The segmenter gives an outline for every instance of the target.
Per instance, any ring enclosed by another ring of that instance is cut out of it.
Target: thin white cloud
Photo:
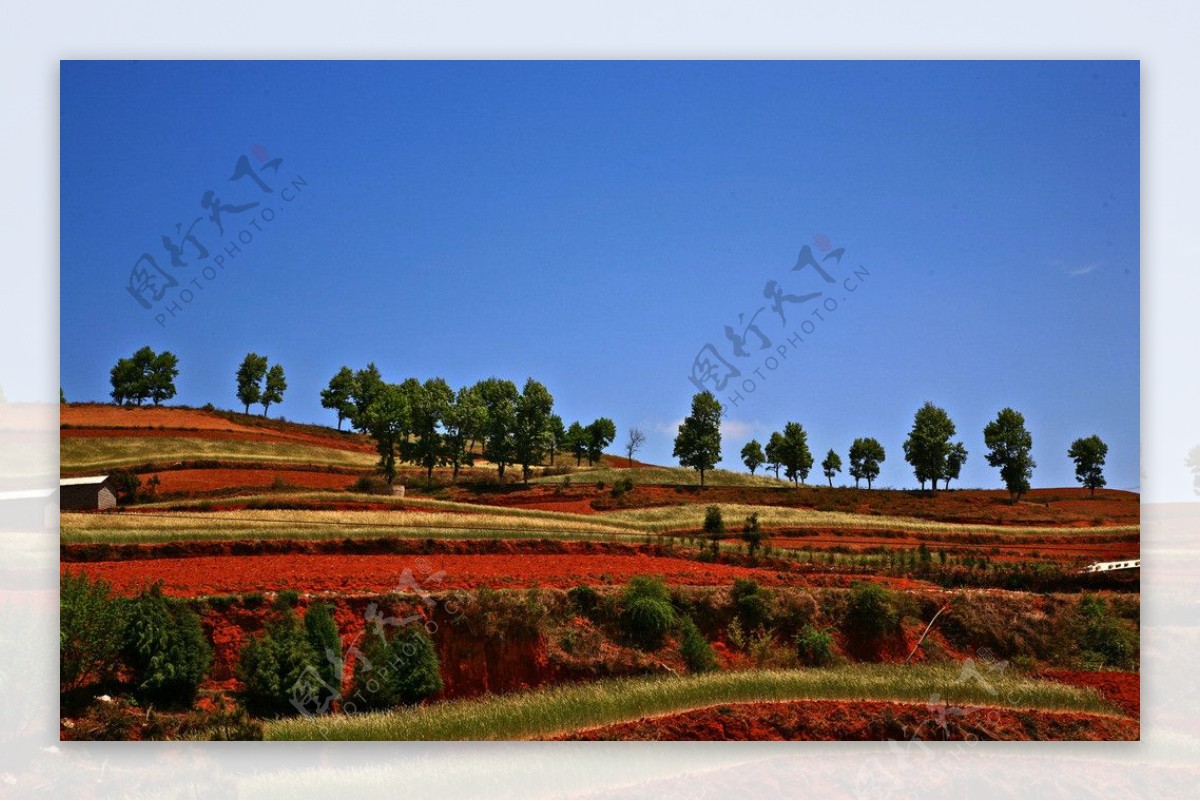
[[[1100,267],[1100,262],[1094,262],[1089,264],[1069,270],[1067,275],[1074,277],[1088,274],[1094,271]]]
[[[736,439],[743,439],[751,437],[757,432],[764,431],[765,427],[763,423],[757,420],[749,421],[743,420],[727,419],[722,421],[720,429],[723,438]],[[653,431],[673,437],[678,434],[678,430],[684,420],[681,418],[676,420],[656,423],[653,427]]]

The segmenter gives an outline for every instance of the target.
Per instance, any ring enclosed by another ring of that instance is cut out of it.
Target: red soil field
[[[803,537],[772,536],[769,543],[774,547],[801,550],[827,550],[834,547],[845,548],[858,553],[882,547],[891,550],[910,550],[919,548],[922,542],[935,551],[940,549],[953,554],[987,555],[992,561],[1025,561],[1031,559],[1070,563],[1080,561],[1104,561],[1137,558],[1140,552],[1138,542],[1067,543],[1047,543],[1040,540],[1022,544],[989,544],[940,543],[936,534],[922,537],[874,537],[857,535],[848,530],[843,533],[821,533]]]
[[[63,407],[60,418],[60,437],[65,438],[94,437],[184,438],[287,442],[361,452],[373,452],[374,448],[368,438],[329,431],[326,435],[321,428],[265,420],[261,426],[235,423],[217,414],[199,410],[155,407],[127,408],[104,405],[81,404]]]
[[[161,578],[165,593],[182,596],[243,593],[289,589],[313,593],[378,593],[398,589],[404,569],[414,570],[413,555],[293,555],[223,556],[64,564],[61,569],[80,570],[110,583],[118,593],[131,594]],[[601,555],[585,556],[530,554],[518,555],[433,555],[426,556],[431,574],[445,571],[440,581],[422,584],[427,591],[478,588],[567,588],[585,583],[623,583],[635,575],[653,574],[677,585],[728,585],[736,578],[752,578],[764,584],[779,585],[787,576],[772,571],[646,555]]]
[[[585,730],[553,738],[564,740],[659,740],[668,741],[893,740],[962,740],[968,738],[983,740],[1136,740],[1140,734],[1138,721],[1105,715],[982,707],[969,707],[965,714],[954,714],[954,710],[930,705],[871,701],[799,701],[795,702],[722,705]]]
[[[344,490],[354,483],[357,474],[318,471],[261,469],[257,468],[223,468],[219,469],[192,469],[157,471],[139,474],[144,486],[152,476],[159,476],[158,493],[203,492],[241,488],[272,487],[277,480],[293,487],[321,490]]]
[[[1094,688],[1109,702],[1119,707],[1128,715],[1136,719],[1140,717],[1140,674],[1114,671],[1075,671],[1059,669],[1050,669],[1039,672],[1039,677],[1071,685]]]

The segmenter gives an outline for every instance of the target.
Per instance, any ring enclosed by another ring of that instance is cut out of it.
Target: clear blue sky
[[[285,366],[290,390],[272,415],[333,423],[318,395],[337,368],[376,362],[389,380],[440,375],[457,386],[492,375],[546,382],[564,419],[614,418],[620,443],[632,424],[648,433],[642,459],[670,464],[673,428],[689,409],[693,360],[707,342],[744,373],[716,395],[724,400],[806,319],[814,329],[728,413],[724,466],[735,466],[743,443],[798,419],[818,460],[830,446],[844,454],[854,436],[876,436],[888,450],[879,485],[914,486],[900,448],[916,408],[927,399],[947,408],[971,454],[962,477],[964,486],[1002,486],[983,458],[982,427],[1005,405],[1023,411],[1034,438],[1036,487],[1074,484],[1066,447],[1076,437],[1098,432],[1109,444],[1109,487],[1139,485],[1139,65],[1135,62],[581,62],[577,63],[63,62],[61,76],[61,382],[70,400],[107,400],[109,369],[117,358],[147,344],[179,354],[178,403],[236,408],[233,373],[247,350]],[[130,271],[145,252],[177,283],[145,310],[129,292]],[[771,348],[749,333],[744,360],[734,355],[723,328],[766,306],[756,319]],[[784,305],[786,328],[762,293],[772,279],[788,294],[825,293],[812,301]],[[819,257],[845,247],[843,257],[821,262],[835,282],[827,285],[813,269],[791,270],[805,244]],[[199,218],[192,231],[209,256],[185,242],[176,267],[161,239]],[[225,207],[223,237],[201,202],[210,189]],[[241,156],[272,192],[263,192],[249,176],[229,181]],[[822,321],[809,315],[828,298],[839,306]]]

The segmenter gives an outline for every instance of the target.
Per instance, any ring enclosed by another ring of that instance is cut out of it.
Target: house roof
[[[65,486],[90,485],[96,485],[101,484],[108,480],[109,476],[104,475],[100,476],[81,477],[60,479],[60,487]]]

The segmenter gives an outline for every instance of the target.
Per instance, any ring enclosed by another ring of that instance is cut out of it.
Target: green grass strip
[[[977,680],[961,680],[960,665],[859,665],[822,669],[723,672],[679,677],[614,679],[584,684],[568,684],[535,691],[448,702],[387,712],[284,719],[267,723],[265,737],[271,740],[511,740],[544,738],[573,731],[720,704],[804,700],[870,700],[927,703],[938,700],[955,705],[986,705],[1101,713],[1114,712],[1094,691],[1010,674],[988,675],[985,684]]]

